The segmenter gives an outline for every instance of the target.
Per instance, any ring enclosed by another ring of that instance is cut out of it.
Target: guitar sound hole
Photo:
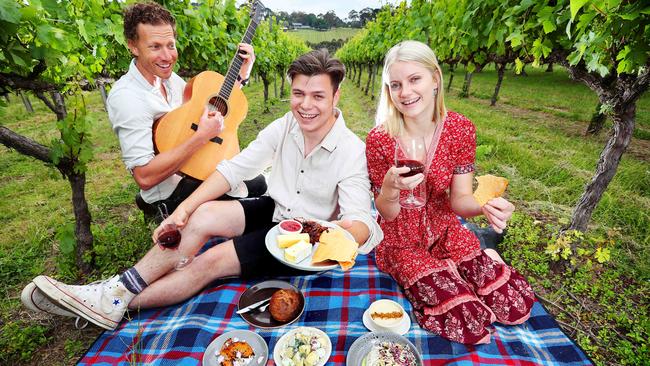
[[[209,102],[208,109],[210,111],[218,111],[223,115],[221,116],[226,116],[228,112],[228,106],[226,101],[222,98],[218,96],[211,98]]]

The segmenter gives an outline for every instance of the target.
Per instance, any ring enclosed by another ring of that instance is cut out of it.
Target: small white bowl
[[[301,223],[296,220],[290,219],[286,219],[288,220],[283,220],[279,223],[278,227],[281,234],[292,234],[296,233],[296,234],[301,232],[303,227]],[[294,226],[294,228],[289,228],[288,226]],[[282,227],[287,226],[287,228]]]
[[[381,299],[374,302],[370,305],[369,310],[370,319],[371,323],[379,329],[390,330],[400,325],[406,315],[406,314],[402,306],[396,302],[392,300],[386,299]],[[387,318],[373,317],[373,313],[389,313],[391,312],[400,312],[402,316],[393,318]]]

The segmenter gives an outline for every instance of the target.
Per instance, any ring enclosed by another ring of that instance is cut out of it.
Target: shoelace
[[[76,317],[75,324],[75,328],[79,330],[86,328],[89,323],[88,321],[79,317]],[[83,320],[84,322],[81,326],[80,324],[80,320]]]

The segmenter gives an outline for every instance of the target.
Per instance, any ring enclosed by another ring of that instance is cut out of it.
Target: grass
[[[590,230],[580,245],[581,251],[570,255],[569,260],[578,264],[578,270],[572,270],[546,252],[549,245],[556,243],[556,232],[569,221],[572,209],[592,175],[607,136],[586,137],[582,135],[597,100],[583,85],[568,80],[565,73],[558,68],[551,74],[531,69],[528,77],[515,76],[508,71],[497,107],[488,107],[496,76],[492,69],[475,74],[470,99],[458,98],[463,72],[456,72],[452,90],[447,97],[448,108],[465,114],[476,124],[479,145],[491,147],[490,152],[479,157],[477,172],[498,174],[509,178],[508,196],[518,208],[502,251],[505,257],[526,275],[541,296],[557,306],[545,305],[598,364],[620,363],[643,364],[641,356],[648,347],[649,326],[650,260],[647,249],[650,235],[650,157],[646,140],[634,139],[603,199],[595,211]],[[87,93],[91,112],[97,119],[91,131],[96,153],[87,173],[86,193],[92,215],[98,271],[90,278],[79,278],[67,259],[58,251],[58,238],[74,221],[71,207],[69,186],[55,169],[0,146],[0,218],[4,224],[0,228],[0,292],[0,364],[72,365],[100,332],[96,328],[76,331],[72,320],[30,313],[20,306],[20,289],[35,276],[44,272],[67,280],[84,282],[108,276],[129,266],[150,246],[150,229],[133,203],[136,186],[120,161],[119,146],[111,130],[98,92]],[[8,106],[0,109],[2,125],[45,144],[56,136],[53,116],[36,98],[31,98],[37,113],[27,115],[17,97],[13,96]],[[245,89],[250,105],[247,119],[239,127],[241,146],[245,147],[263,127],[288,111],[288,103],[275,97],[263,106],[261,82],[253,82]],[[363,139],[373,124],[376,101],[365,95],[348,80],[343,83],[340,104],[348,126]],[[637,129],[650,129],[650,95],[645,95],[637,107]],[[595,256],[596,251],[605,249],[611,253],[611,259],[600,263]]]
[[[356,28],[333,28],[326,31],[321,31],[310,29],[306,29],[291,31],[290,32],[297,37],[307,42],[314,43],[318,43],[340,39],[345,41],[355,35],[360,29]]]

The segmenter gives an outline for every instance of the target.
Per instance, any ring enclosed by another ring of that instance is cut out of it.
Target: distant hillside
[[[333,28],[327,31],[321,31],[305,29],[302,30],[288,31],[292,34],[310,43],[318,43],[341,39],[345,41],[355,35],[360,29],[358,28]]]

